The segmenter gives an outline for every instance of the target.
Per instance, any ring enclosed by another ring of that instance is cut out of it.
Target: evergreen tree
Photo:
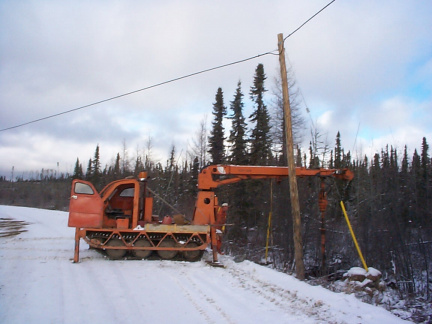
[[[117,154],[113,171],[113,175],[115,180],[119,179],[121,174],[120,165],[120,155],[118,152]]]
[[[336,168],[337,169],[342,167],[342,149],[340,136],[340,132],[338,130],[336,137],[336,142],[334,158],[334,168]]]
[[[263,65],[259,64],[255,71],[254,83],[250,91],[250,98],[254,101],[255,109],[249,118],[255,125],[252,130],[250,142],[251,141],[250,163],[253,165],[267,165],[271,157],[271,147],[270,124],[270,117],[266,106],[264,102],[264,93],[267,91],[264,86],[264,82],[266,78]]]
[[[308,167],[312,169],[317,168],[319,168],[320,164],[320,162],[319,158],[316,153],[317,153],[317,150],[313,148],[316,146],[311,142],[310,141],[309,150],[309,165]]]
[[[225,156],[225,149],[224,142],[225,138],[224,136],[223,117],[227,114],[226,108],[224,105],[222,88],[218,88],[217,93],[215,97],[216,102],[213,105],[213,110],[214,120],[212,123],[213,128],[210,133],[209,140],[209,144],[210,148],[209,151],[211,158],[213,164],[218,164],[224,162]]]
[[[335,168],[334,167],[334,157],[333,150],[331,150],[330,155],[329,166],[327,166],[331,169]]]
[[[135,177],[137,177],[139,173],[140,172],[144,170],[144,165],[140,156],[137,155],[135,163],[134,174]]]
[[[404,149],[404,153],[402,161],[401,172],[405,180],[407,180],[406,176],[408,172],[408,166],[409,164],[408,159],[407,146],[405,145]]]
[[[233,101],[230,102],[230,107],[232,114],[229,118],[232,122],[232,127],[228,141],[230,144],[229,162],[237,165],[244,165],[248,164],[246,132],[246,124],[243,112],[244,105],[243,100],[243,94],[241,90],[241,83],[239,80]],[[220,191],[221,196],[225,196],[227,198],[223,202],[229,202],[230,206],[229,221],[235,225],[230,227],[228,233],[228,238],[230,239],[239,240],[240,238],[244,238],[245,234],[242,229],[250,213],[250,196],[246,188],[247,184],[243,182],[239,182],[221,190]]]
[[[244,165],[248,163],[247,154],[247,143],[245,138],[246,130],[246,123],[243,114],[243,109],[244,105],[243,100],[243,94],[241,90],[241,83],[239,80],[234,98],[234,99],[231,103],[230,108],[232,111],[232,115],[228,118],[232,120],[232,127],[228,141],[231,145],[229,159],[230,163],[238,165]]]
[[[420,169],[418,181],[418,201],[420,209],[419,212],[422,221],[421,222],[422,226],[429,226],[429,224],[432,224],[432,219],[431,210],[432,206],[431,199],[432,191],[429,184],[430,178],[430,162],[428,150],[429,146],[425,137],[423,137],[422,142],[420,161]]]
[[[170,152],[170,156],[166,163],[164,170],[161,170],[159,177],[158,175],[160,181],[159,186],[159,194],[170,204],[174,206],[177,204],[178,198],[177,183],[178,185],[178,169],[175,157],[176,153],[175,146],[173,145]],[[170,207],[161,201],[159,201],[160,206],[159,209],[159,215],[168,215],[173,213]]]
[[[100,156],[99,145],[97,145],[95,150],[94,157],[92,161],[91,172],[91,180],[95,186],[96,186],[100,185],[101,181],[101,169]]]
[[[171,149],[169,161],[169,163],[168,167],[170,171],[175,167],[176,163],[176,156],[175,158],[176,152],[174,144]]]
[[[409,163],[408,158],[407,147],[405,144],[400,174],[400,178],[401,182],[400,187],[400,192],[401,198],[400,196],[401,206],[401,217],[405,224],[409,224],[410,212],[411,209],[410,206],[412,202],[412,190],[408,172],[409,170]]]
[[[85,175],[86,180],[91,181],[92,179],[92,159],[90,158],[88,162],[88,164],[86,172],[86,177]]]
[[[417,151],[417,149],[415,149],[413,154],[411,166],[411,173],[413,177],[416,181],[416,187],[418,184],[418,179],[421,178],[421,160],[419,155]]]
[[[296,159],[296,167],[300,167],[304,166],[302,164],[302,154],[301,149],[298,145],[297,150],[297,152],[295,157]]]
[[[192,164],[191,169],[191,174],[189,184],[191,196],[192,196],[195,198],[198,191],[197,187],[198,183],[199,167],[200,165],[198,157],[195,157]]]
[[[82,164],[80,164],[79,159],[78,157],[75,164],[75,166],[73,175],[73,179],[83,179],[84,175],[83,176]]]
[[[428,169],[430,161],[428,152],[429,146],[427,142],[425,137],[423,137],[422,142],[421,161],[421,174],[425,181],[425,183],[427,183],[428,173]]]

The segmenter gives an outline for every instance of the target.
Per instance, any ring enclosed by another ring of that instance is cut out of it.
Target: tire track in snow
[[[189,278],[192,286],[207,288],[203,293],[209,301],[214,304],[218,311],[227,316],[223,316],[229,319],[229,323],[243,323],[244,313],[254,318],[256,322],[266,322],[270,318],[275,319],[274,316],[276,309],[273,304],[268,301],[255,291],[246,288],[237,277],[233,277],[227,269],[215,268],[207,266],[201,271],[197,271],[194,276]],[[299,316],[294,317],[290,314],[289,318],[284,322],[303,321]],[[278,317],[278,320],[284,320]],[[284,313],[287,313],[285,308]]]
[[[100,288],[100,283],[96,280],[98,274],[94,273],[93,269],[90,269],[90,263],[85,264],[79,263],[73,263],[69,260],[65,261],[61,261],[61,271],[60,276],[62,280],[61,284],[63,292],[62,300],[63,306],[62,318],[64,323],[110,323],[112,318],[113,310],[112,304],[107,307],[104,298],[109,295],[106,290]],[[99,302],[95,303],[96,299]]]
[[[210,309],[214,309],[217,311],[217,315],[219,315],[224,319],[224,323],[228,323],[233,324],[235,323],[214,300],[193,281],[191,277],[191,273],[190,269],[182,269],[180,272],[180,276],[173,278],[176,283],[183,291],[185,295],[190,301],[198,311],[199,313],[205,317],[207,323],[216,323],[220,322],[220,318],[213,320],[212,317],[206,309],[209,309],[206,307],[201,307],[198,302],[204,300],[211,305]],[[193,296],[199,296],[198,299]]]
[[[197,301],[193,297],[193,293],[191,293],[189,289],[185,289],[187,288],[176,278],[174,278],[174,280],[177,285],[183,292],[186,297],[197,311],[198,311],[198,313],[204,317],[206,323],[215,323],[217,322],[213,321],[211,317],[205,309],[199,305]]]
[[[97,293],[99,305],[103,305],[103,311],[106,315],[110,314],[110,322],[123,322],[122,314],[117,314],[117,309],[121,309],[118,304],[118,300],[114,301],[114,297],[112,292],[116,292],[113,286],[110,282],[103,282],[100,276],[104,273],[101,270],[102,266],[101,266],[100,262],[87,262],[85,268],[83,267],[80,269],[87,272],[87,276],[90,280],[91,284],[87,288],[92,290]],[[105,270],[110,267],[103,267],[104,271]],[[94,268],[99,266],[100,268],[95,270]],[[123,296],[120,300],[125,298]]]
[[[71,253],[71,249],[52,247],[57,245],[54,241],[53,244],[51,244],[46,248],[43,246],[35,244],[23,245],[19,244],[14,246],[8,245],[8,255],[2,257],[5,260],[39,260],[43,261],[52,260],[69,260],[71,255],[73,255],[73,250]]]
[[[87,312],[88,305],[85,300],[92,294],[85,290],[86,284],[84,281],[72,282],[71,283],[70,278],[78,278],[77,273],[79,265],[77,264],[69,263],[67,264],[63,264],[61,276],[62,278],[62,290],[67,293],[63,296],[64,322],[69,323],[73,321],[78,323],[86,320],[91,322],[92,318],[82,318],[81,315],[89,313]],[[75,313],[75,309],[79,309],[79,313]],[[74,298],[74,296],[78,296],[78,298]]]
[[[126,272],[130,277],[131,273],[124,270],[128,268],[124,262],[127,262],[129,267],[129,261],[116,261],[106,260],[109,264],[108,269],[111,270],[107,273],[108,277],[112,277],[116,278],[116,282],[113,288],[121,295],[126,297],[121,300],[126,302],[120,308],[124,310],[127,309],[126,314],[133,314],[134,317],[145,318],[146,314],[145,310],[143,305],[138,304],[137,300],[140,300],[139,296],[134,295],[136,292],[141,293],[142,291],[136,288],[138,284],[136,280],[134,287],[131,287],[131,280],[128,279],[125,274]],[[123,320],[127,322],[127,318],[123,315]]]
[[[17,237],[19,238],[14,237],[12,238],[8,237],[8,239],[11,239],[16,240],[22,242],[31,241],[29,242],[40,241],[45,241],[43,240],[50,241],[54,240],[59,241],[66,241],[70,242],[71,240],[74,241],[74,237],[39,237],[29,238],[25,238]]]
[[[318,322],[333,323],[346,323],[344,322],[336,322],[328,318],[333,316],[329,312],[328,306],[321,300],[306,299],[298,296],[296,291],[292,291],[262,280],[258,278],[251,273],[243,270],[235,266],[230,266],[226,268],[232,277],[237,279],[241,286],[248,290],[252,291],[256,294],[259,295],[281,309],[285,312],[289,311],[295,315],[306,315],[313,318]]]

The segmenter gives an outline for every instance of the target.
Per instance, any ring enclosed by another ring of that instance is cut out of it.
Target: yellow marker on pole
[[[271,223],[271,219],[272,213],[270,210],[269,215],[268,221],[267,236],[266,240],[265,257],[265,262],[267,263],[268,254],[269,242],[270,233]]]
[[[267,234],[266,242],[265,255],[265,262],[267,263],[268,254],[269,242],[271,227],[272,210],[273,192],[272,187],[273,189],[273,181],[270,180],[270,209],[268,221]]]
[[[366,263],[359,246],[352,228],[346,211],[343,201],[340,201],[340,204],[343,212],[349,229],[355,245],[360,258],[362,263],[365,270],[368,271],[368,267],[367,267]]]

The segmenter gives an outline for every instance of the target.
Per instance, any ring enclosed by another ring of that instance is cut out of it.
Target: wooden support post
[[[305,280],[305,272],[303,258],[303,250],[301,228],[301,223],[299,202],[297,182],[296,176],[294,156],[291,113],[287,77],[285,58],[285,54],[283,34],[278,34],[278,44],[279,54],[280,70],[282,83],[284,112],[285,132],[287,147],[287,157],[289,174],[290,192],[291,205],[293,221],[294,247],[296,272],[297,279]]]

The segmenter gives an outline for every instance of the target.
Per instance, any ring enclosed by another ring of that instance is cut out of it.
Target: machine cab
[[[79,180],[73,180],[70,201],[68,227],[91,228],[131,228],[135,227],[142,211],[140,208],[140,183],[134,179],[126,179],[113,182],[109,184],[99,193],[90,182]]]

